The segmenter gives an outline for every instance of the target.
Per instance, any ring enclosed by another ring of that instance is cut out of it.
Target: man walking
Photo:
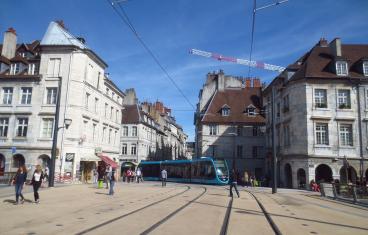
[[[229,182],[230,186],[229,192],[230,190],[230,195],[228,196],[233,197],[232,188],[235,188],[235,190],[239,199],[240,196],[237,188],[237,176],[234,169],[233,169],[231,173],[230,174]]]
[[[116,179],[116,172],[114,168],[113,167],[110,173],[109,172],[110,178],[109,177],[110,186],[109,195],[111,195],[111,197],[114,193],[114,187]]]
[[[142,180],[142,173],[140,168],[137,168],[136,174],[137,182],[138,184],[140,180],[141,182]]]
[[[161,172],[162,186],[163,188],[165,186],[166,188],[167,173],[167,172],[164,168]]]

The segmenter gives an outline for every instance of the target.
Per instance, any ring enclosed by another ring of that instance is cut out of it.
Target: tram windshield
[[[215,159],[214,164],[216,168],[216,172],[220,180],[226,181],[228,178],[228,170],[224,160],[216,160]]]

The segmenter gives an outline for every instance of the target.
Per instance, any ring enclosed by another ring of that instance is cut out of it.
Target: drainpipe
[[[360,79],[359,81],[356,85],[357,92],[357,96],[358,114],[358,123],[359,137],[360,155],[360,181],[363,182],[364,161],[363,157],[363,149],[362,132],[362,128],[361,111],[360,93]]]

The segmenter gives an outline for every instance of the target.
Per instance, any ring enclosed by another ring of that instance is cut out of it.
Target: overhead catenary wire
[[[121,19],[128,27],[132,32],[137,39],[147,52],[152,58],[155,62],[160,68],[166,76],[171,82],[183,97],[192,108],[195,109],[195,107],[190,101],[181,89],[167,71],[163,66],[155,55],[139,35],[129,18],[127,14],[124,10],[123,7],[119,4],[120,2],[113,4],[113,2],[109,0],[106,0],[113,9]],[[119,5],[121,12],[114,6]]]

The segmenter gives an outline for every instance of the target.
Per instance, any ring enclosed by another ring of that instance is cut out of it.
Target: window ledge
[[[322,108],[314,107],[314,110],[321,111],[331,111],[331,109],[329,108]]]
[[[32,107],[32,104],[18,104],[20,105],[16,105],[16,107]]]
[[[314,147],[317,148],[325,148],[329,149],[332,147],[329,145],[323,145],[315,144]]]
[[[350,108],[342,109],[338,108],[336,110],[340,112],[349,112],[354,111]]]
[[[13,107],[13,105],[11,104],[0,104],[0,107]]]
[[[42,107],[40,108],[51,107],[53,108],[57,105],[55,104],[44,104],[40,106]]]
[[[355,149],[355,147],[350,145],[348,146],[340,146],[342,145],[338,146],[342,149]]]
[[[18,141],[23,141],[27,140],[27,137],[14,137],[13,140]]]
[[[36,140],[41,141],[51,141],[54,139],[50,138],[39,138]]]

